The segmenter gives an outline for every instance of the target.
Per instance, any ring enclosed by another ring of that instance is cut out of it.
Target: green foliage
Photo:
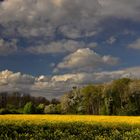
[[[105,115],[136,115],[136,116],[140,115],[140,80],[132,80],[128,78],[121,78],[108,83],[100,84],[88,85],[81,88],[73,87],[73,89],[62,97],[60,102],[59,100],[55,98],[50,101],[50,102],[46,99],[43,97],[33,97],[28,94],[22,94],[18,92],[15,92],[11,94],[5,93],[0,93],[0,98],[2,99],[2,103],[0,104],[1,110],[0,109],[0,114],[17,114],[21,113],[30,114],[35,114],[33,113],[41,114],[45,113],[50,114],[84,114]]]
[[[39,104],[36,108],[36,113],[39,114],[43,114],[44,113],[45,105],[43,104]]]
[[[26,114],[34,114],[35,112],[35,108],[32,102],[30,102],[26,103],[26,105],[24,107],[23,113]]]
[[[0,114],[11,114],[11,113],[8,109],[4,108],[1,108],[0,110]]]
[[[47,106],[46,106],[44,110],[44,113],[49,114],[61,114],[61,105],[59,104],[51,104]]]
[[[126,125],[121,125],[117,127],[113,127],[113,128],[110,126],[106,127],[102,125],[97,124],[93,124],[95,125],[80,123],[73,122],[69,123],[49,123],[40,125],[30,124],[20,124],[15,123],[9,124],[0,124],[0,139],[4,140],[9,139],[19,139],[23,140],[27,139],[34,140],[139,140],[140,138],[140,128],[135,127],[133,128]]]
[[[21,114],[20,110],[14,109],[1,108],[0,111],[1,116],[3,114]]]
[[[72,91],[69,93],[63,96],[61,100],[61,109],[63,114],[85,114],[85,109],[84,105],[82,101],[83,101],[83,95],[82,95],[80,90],[78,88],[74,88],[73,91]]]
[[[99,115],[100,110],[101,106],[101,102],[102,98],[101,93],[101,87],[96,85],[97,86],[93,85],[90,85],[86,86],[86,87],[82,89],[82,94],[84,98],[83,102],[86,108],[86,114],[95,114]]]
[[[70,92],[64,95],[61,101],[61,105],[62,113],[67,114],[85,114],[104,115],[140,115],[140,80],[132,80],[128,78],[124,78],[116,80],[115,80],[109,83],[92,85],[88,85],[80,89],[76,88],[75,88]]]

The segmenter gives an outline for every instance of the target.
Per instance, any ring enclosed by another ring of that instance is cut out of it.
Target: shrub
[[[36,113],[39,114],[43,114],[44,112],[45,105],[43,104],[39,104],[36,108]]]
[[[51,104],[47,106],[46,106],[44,110],[45,113],[48,114],[61,114],[61,105],[60,104],[54,105],[56,104]]]
[[[34,114],[35,112],[35,108],[32,102],[29,102],[27,103],[26,104],[24,107],[23,112],[25,114]]]
[[[48,123],[43,125],[29,124],[17,125],[19,124],[6,124],[4,125],[0,124],[0,129],[1,133],[0,135],[0,139],[6,140],[7,139],[29,139],[48,140],[93,140],[126,140],[130,139],[135,140],[139,140],[140,138],[140,129],[134,129],[128,128],[123,130],[123,128],[117,128],[105,127],[98,125],[84,124],[80,123],[76,123],[72,122],[74,123]]]
[[[11,114],[11,113],[8,109],[4,108],[1,108],[0,110],[0,114]]]

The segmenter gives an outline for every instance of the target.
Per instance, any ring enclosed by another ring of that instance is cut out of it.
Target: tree
[[[122,78],[120,79],[114,80],[114,81],[110,83],[105,85],[104,92],[105,97],[104,99],[106,111],[104,111],[108,114],[106,115],[116,115],[120,114],[120,111],[122,114],[122,109],[123,111],[125,106],[129,101],[129,85],[132,81],[131,79],[127,78]]]
[[[58,99],[54,98],[51,100],[51,104],[58,105],[56,104],[60,104],[60,101]]]
[[[45,105],[43,104],[39,104],[36,109],[36,113],[41,114],[45,113],[44,112]]]
[[[82,89],[82,93],[84,97],[84,105],[86,108],[86,114],[96,114],[96,115],[100,114],[101,102],[102,99],[100,98],[102,98],[101,93],[101,86],[95,85],[89,85],[87,86]]]
[[[34,114],[35,112],[35,108],[32,102],[29,102],[27,103],[26,104],[24,107],[23,112],[25,114]]]
[[[65,114],[82,114],[86,113],[84,111],[85,109],[83,107],[83,101],[82,103],[83,97],[81,93],[81,90],[78,88],[73,88],[73,90],[66,94],[61,98],[61,105],[62,113]]]
[[[61,105],[60,104],[54,105],[56,104],[51,104],[47,106],[46,106],[44,110],[45,113],[48,114],[61,114]]]
[[[64,94],[61,99],[61,102],[62,114],[66,114],[70,111],[70,107],[69,102],[70,102],[68,93],[66,94]]]

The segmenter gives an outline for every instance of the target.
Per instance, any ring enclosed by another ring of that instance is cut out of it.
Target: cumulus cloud
[[[113,71],[108,71],[96,72],[88,73],[84,72],[76,73],[72,73],[60,75],[55,75],[50,77],[43,75],[37,77],[31,76],[33,75],[22,74],[19,72],[15,73],[7,70],[0,72],[0,92],[6,91],[10,92],[14,91],[27,92],[34,96],[44,96],[48,98],[58,97],[62,96],[65,92],[67,92],[72,89],[73,86],[77,86],[79,87],[83,86],[87,84],[96,83],[102,83],[112,81],[112,80],[124,77],[133,78],[140,78],[140,67],[131,67],[133,68],[129,68]]]
[[[108,82],[115,79],[127,77],[128,78],[140,78],[140,67],[129,67],[131,68],[119,69],[121,70],[107,71],[96,72],[88,73],[84,72],[80,73],[68,74],[60,75],[56,75],[52,77],[52,81],[61,82],[65,82],[69,83],[68,82],[81,84],[94,83],[101,83]]]
[[[63,94],[71,88],[71,85],[67,85],[69,84],[64,82],[54,80],[52,77],[41,75],[37,77],[31,76],[33,75],[23,74],[19,72],[14,73],[14,72],[7,70],[3,70],[5,71],[0,72],[0,92],[12,92],[14,91],[25,92],[29,93],[34,96],[44,96],[48,98],[58,97]]]
[[[24,92],[30,92],[31,85],[34,84],[35,80],[35,78],[33,76],[25,74],[21,74],[20,72],[15,73],[11,71],[6,70],[1,72],[0,73],[0,92],[6,92],[4,91],[9,92],[17,91]]]
[[[0,39],[0,55],[4,56],[15,53],[15,51],[16,53],[18,49],[17,45],[17,41],[18,40],[14,39],[10,41],[5,41],[4,39]]]
[[[75,49],[81,48],[86,44],[82,43],[87,41],[80,42],[79,44],[75,41],[69,40],[72,39],[84,38],[94,36],[100,32],[102,25],[102,21],[111,18],[117,18],[135,20],[139,20],[140,12],[139,8],[140,4],[140,0],[116,0],[118,1],[112,0],[86,0],[86,4],[84,0],[23,0],[5,0],[0,3],[0,27],[1,35],[4,36],[9,37],[13,36],[18,38],[23,37],[27,39],[26,41],[29,42],[30,39],[38,37],[42,42],[41,44],[33,45],[27,49],[28,52],[36,54],[56,53],[67,52],[73,52],[77,50]],[[61,37],[66,38],[70,41],[66,42],[64,40],[56,43],[55,39],[58,35],[63,36]],[[114,37],[111,37],[108,41],[108,43],[112,44],[116,41]],[[10,50],[9,53],[15,52],[17,47],[10,48],[12,47],[7,47]],[[44,38],[51,39],[52,42],[46,45]],[[2,51],[7,50],[5,47],[2,47]],[[39,41],[34,39],[34,43],[35,42]],[[85,47],[90,48],[89,45]],[[81,45],[81,47],[78,46]]]
[[[108,55],[102,56],[98,54],[92,50],[88,48],[84,48],[82,49],[78,49],[76,52],[72,53],[64,58],[62,62],[61,62],[57,65],[57,69],[70,69],[86,71],[90,70],[94,70],[104,65],[115,65],[117,64],[119,59],[115,57],[109,56]]]
[[[33,81],[35,81],[33,76],[28,75],[24,74],[19,73],[21,72],[14,73],[11,71],[6,70],[1,72],[0,73],[0,85],[5,84],[3,85],[11,83],[20,84],[31,84],[35,82]]]
[[[113,17],[127,19],[136,20],[140,16],[140,12],[139,8],[140,4],[139,0],[116,0],[118,1],[112,0],[86,0],[86,4],[84,0],[27,0],[6,0],[0,3],[0,22],[7,31],[8,32],[12,27],[14,32],[16,28],[16,33],[26,37],[35,36],[53,36],[56,30],[60,32],[64,35],[71,38],[75,38],[83,36],[91,36],[95,35],[98,31],[97,25],[101,21],[109,17]]]
[[[80,48],[89,47],[93,48],[97,46],[97,43],[91,43],[87,44],[81,41],[77,42],[79,41],[69,40],[63,40],[61,41],[51,42],[50,44],[46,45],[42,44],[42,45],[30,47],[26,49],[27,52],[35,54],[44,54],[55,53],[53,54],[58,53],[62,53],[73,52]]]
[[[83,0],[77,0],[79,1],[71,0],[72,1],[64,0],[32,0],[26,0],[24,1],[20,0],[16,0],[8,1],[10,0],[6,1],[5,1],[0,4],[0,23],[8,29],[8,27],[12,28],[16,28],[16,31],[23,36],[38,36],[42,35],[47,36],[45,35],[53,34],[56,28],[60,27],[60,32],[64,33],[68,30],[76,28],[77,29],[72,31],[75,31],[71,33],[71,36],[79,36],[84,33],[80,32],[85,30],[85,34],[89,34],[90,29],[87,27],[92,25],[96,21],[91,17],[95,17],[99,6],[100,6],[97,0],[88,0],[85,5]]]
[[[103,72],[87,73],[83,72],[85,73],[79,73],[71,74],[57,75],[52,77],[53,80],[59,82],[57,81],[61,82],[60,81],[73,83],[76,84],[82,84],[82,85],[90,83],[100,83],[110,81],[114,79],[120,78],[123,75],[124,71],[112,71],[110,72]]]
[[[92,39],[94,40],[93,36],[97,35],[102,29],[104,21],[109,21],[110,18],[125,19],[133,21],[139,21],[140,13],[140,1],[138,0],[85,0],[62,0],[5,0],[2,2],[0,2],[0,36],[5,39],[0,39],[0,55],[7,55],[12,54],[18,51],[17,42],[13,38],[21,39],[20,44],[28,45],[24,48],[26,48],[26,52],[36,54],[45,54],[52,53],[50,54],[61,53],[70,53],[57,65],[52,63],[51,67],[55,67],[54,71],[65,70],[72,70],[72,73],[61,75],[55,75],[51,77],[46,76],[42,75],[38,77],[34,77],[29,75],[7,71],[0,72],[0,90],[12,90],[19,89],[23,90],[27,89],[33,94],[40,94],[49,97],[59,96],[63,92],[67,91],[69,89],[74,85],[82,85],[91,82],[102,82],[111,80],[116,78],[129,76],[140,77],[139,71],[140,69],[139,67],[136,68],[126,69],[115,71],[106,71],[98,72],[95,70],[101,68],[104,66],[115,66],[118,62],[118,58],[108,55],[103,56],[97,53],[91,49],[98,45],[96,43],[90,44],[86,42]],[[129,45],[129,48],[139,49],[140,40],[139,39]],[[111,44],[115,43],[116,39],[114,37],[110,37],[107,42]],[[123,34],[131,34],[127,32]],[[78,41],[82,39],[82,41]]]
[[[114,0],[98,0],[99,2],[102,6],[101,12],[102,16],[106,17],[106,16],[110,17],[108,16],[114,17],[126,19],[136,20],[140,20],[139,19],[138,17],[140,16],[140,9],[138,8],[140,5],[140,1],[138,0],[133,0],[135,1],[129,0],[116,0],[118,1]]]
[[[140,49],[140,38],[139,38],[133,42],[127,46],[129,47],[127,48],[130,48],[138,50]]]

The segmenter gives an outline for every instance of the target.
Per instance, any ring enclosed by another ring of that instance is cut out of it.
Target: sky
[[[34,96],[43,96],[47,98],[59,98],[65,93],[72,89],[73,86],[81,87],[82,86],[93,83],[102,83],[111,81],[115,79],[126,77],[135,78],[140,78],[140,0],[61,0],[0,0],[0,91],[17,91],[30,93]]]

